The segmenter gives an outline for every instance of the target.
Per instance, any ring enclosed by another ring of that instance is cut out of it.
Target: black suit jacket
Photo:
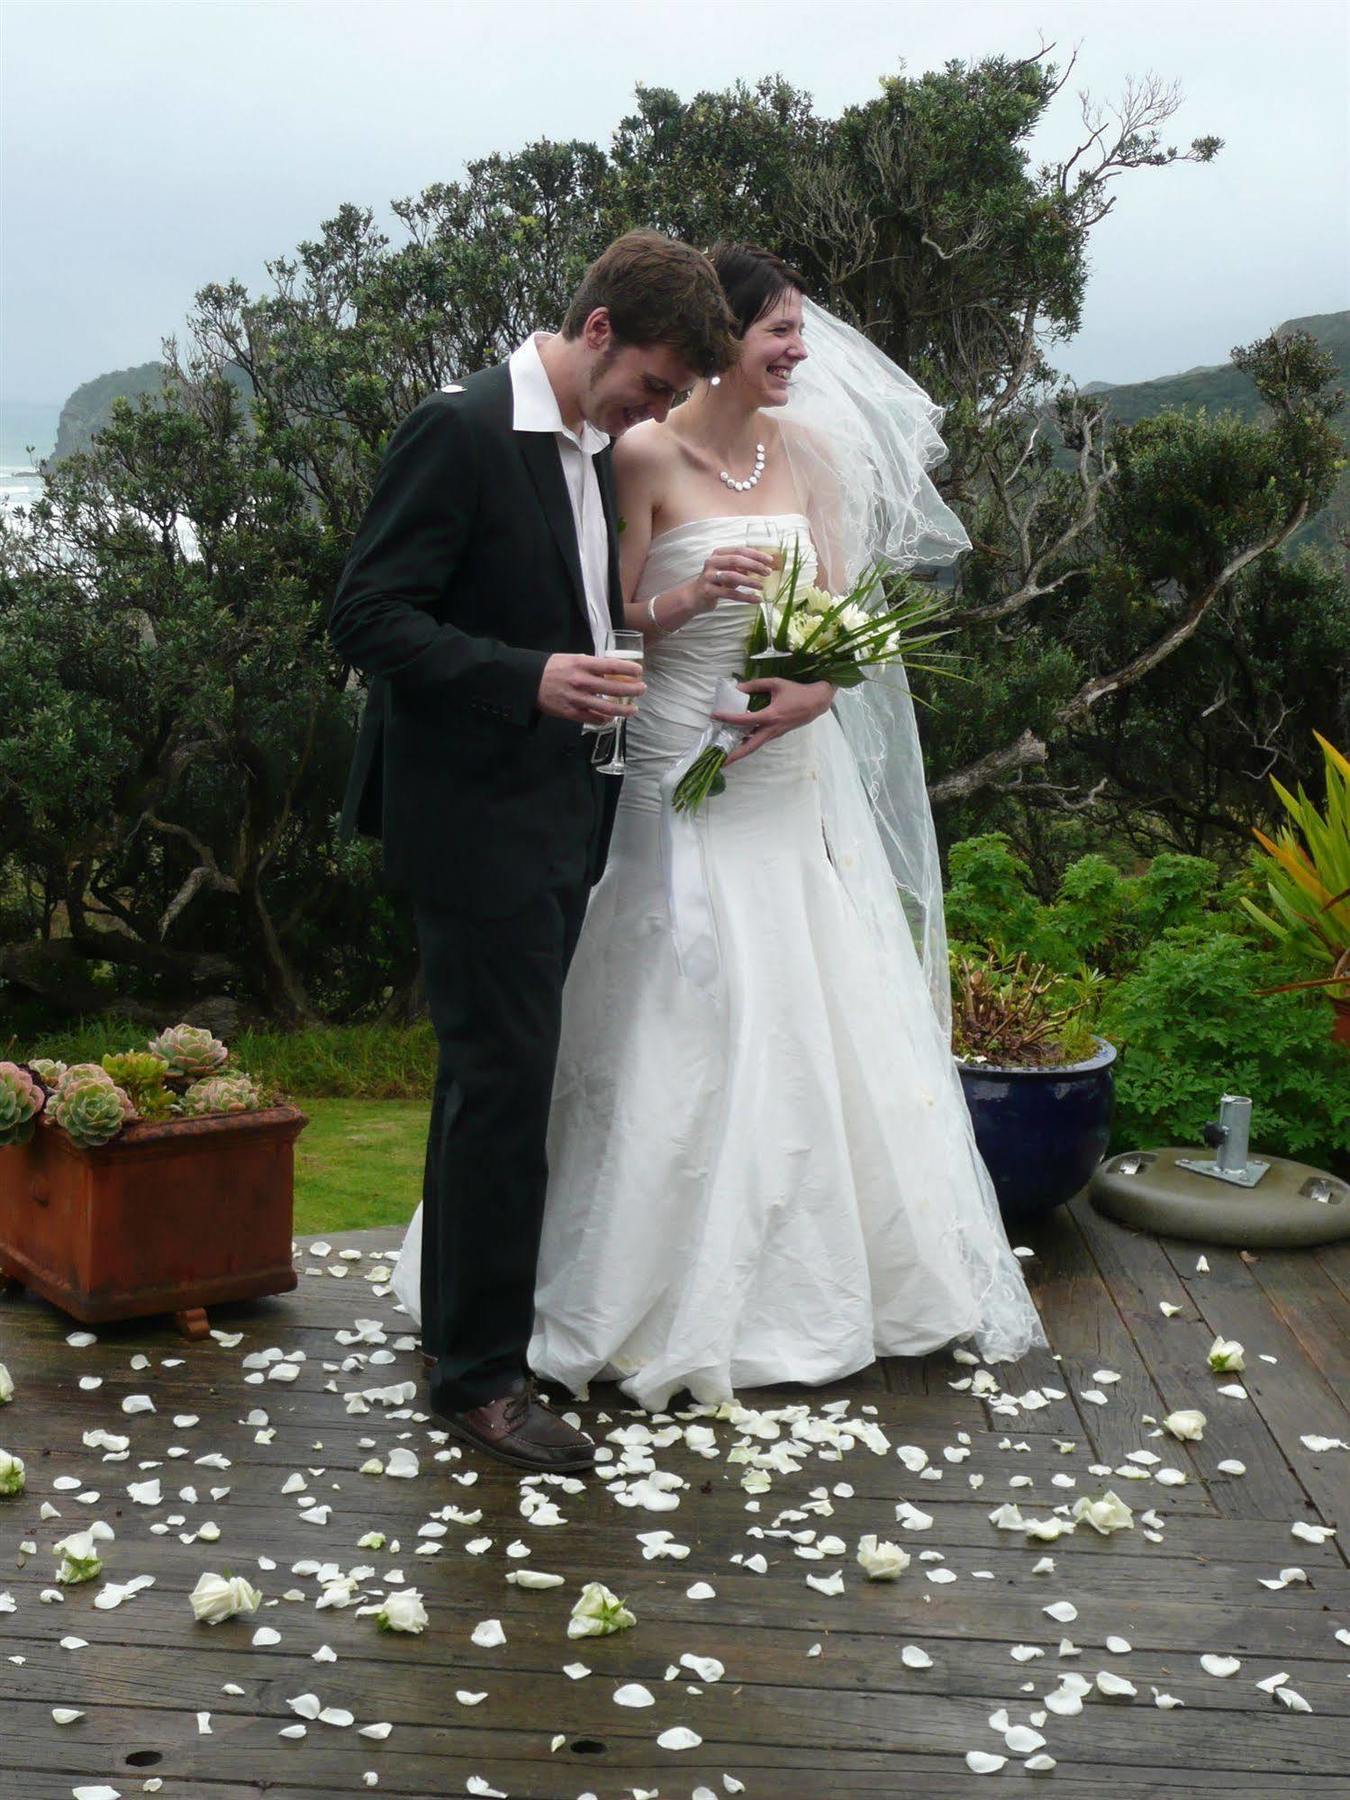
[[[339,655],[371,678],[342,813],[342,829],[381,837],[386,878],[393,887],[483,916],[504,917],[524,906],[545,883],[597,879],[604,863],[619,782],[590,768],[591,737],[577,725],[541,714],[534,701],[549,654],[593,651],[574,522],[553,434],[515,432],[510,371],[504,364],[466,378],[460,391],[431,394],[401,423],[391,440],[332,604],[328,630]],[[609,598],[612,620],[623,623],[612,475],[608,448],[595,459],[609,530]]]

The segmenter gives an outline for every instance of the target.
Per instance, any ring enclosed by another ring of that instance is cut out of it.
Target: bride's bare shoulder
[[[666,428],[654,420],[647,420],[626,430],[615,442],[613,456],[616,474],[650,480],[671,466],[673,448]]]

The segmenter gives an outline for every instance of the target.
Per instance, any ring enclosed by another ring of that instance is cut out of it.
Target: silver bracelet
[[[649,598],[647,605],[648,618],[651,622],[658,630],[663,629],[657,619],[655,609],[657,599],[663,596],[658,595],[654,595]]]

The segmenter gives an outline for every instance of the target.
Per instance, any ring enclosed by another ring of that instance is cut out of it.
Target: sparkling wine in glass
[[[620,716],[609,726],[596,728],[602,733],[612,732],[612,738],[598,736],[592,756],[593,765],[602,773],[620,775],[626,771],[625,746],[626,717]],[[607,635],[605,655],[610,658],[634,663],[639,677],[643,669],[645,640],[643,632],[626,629],[611,629]],[[597,760],[607,754],[608,760]]]
[[[775,627],[772,602],[761,598],[759,602],[759,612],[765,635],[765,647],[757,653],[757,660],[784,657],[791,653],[777,646],[774,640]],[[773,558],[776,570],[780,571],[785,567],[787,552],[782,534],[774,527],[768,527],[772,547],[754,544],[749,527],[747,527],[747,547],[763,548]]]

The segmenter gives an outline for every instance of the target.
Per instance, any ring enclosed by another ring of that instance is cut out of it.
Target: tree
[[[944,403],[949,460],[936,478],[974,542],[949,579],[952,620],[972,681],[917,688],[934,802],[944,836],[1006,825],[1044,882],[1074,830],[1183,842],[1245,823],[1250,791],[1243,730],[1275,743],[1297,779],[1303,727],[1330,698],[1312,682],[1282,724],[1268,708],[1257,626],[1279,618],[1291,649],[1315,662],[1336,651],[1345,591],[1321,568],[1279,577],[1277,551],[1328,496],[1339,463],[1329,362],[1307,339],[1269,337],[1235,354],[1266,402],[1265,421],[1176,413],[1113,431],[1105,405],[1055,376],[1052,351],[1079,327],[1091,232],[1140,173],[1214,158],[1219,139],[1163,144],[1179,93],[1150,78],[1103,111],[1081,95],[1082,143],[1062,163],[1034,166],[1028,144],[1073,73],[1051,63],[1052,47],[1020,61],[999,57],[883,79],[875,97],[830,121],[780,77],[686,100],[644,87],[608,147],[542,142],[470,163],[464,177],[395,203],[396,234],[377,229],[371,210],[344,205],[311,241],[272,263],[263,295],[230,281],[202,289],[183,346],[170,342],[165,395],[120,413],[89,451],[59,465],[27,533],[0,538],[0,717],[0,924],[0,976],[76,1004],[92,969],[113,964],[123,988],[228,986],[287,1019],[415,1004],[412,943],[377,890],[369,847],[337,847],[332,828],[360,699],[360,678],[332,658],[321,621],[391,428],[427,392],[504,354],[531,326],[557,324],[582,268],[620,230],[652,224],[705,244],[720,235],[770,243],[798,266],[823,304],[853,321]],[[1223,658],[1225,702],[1189,679],[1198,658]],[[1190,819],[1175,788],[1188,766],[1204,796]],[[1326,629],[1300,627],[1294,615],[1315,602]]]

